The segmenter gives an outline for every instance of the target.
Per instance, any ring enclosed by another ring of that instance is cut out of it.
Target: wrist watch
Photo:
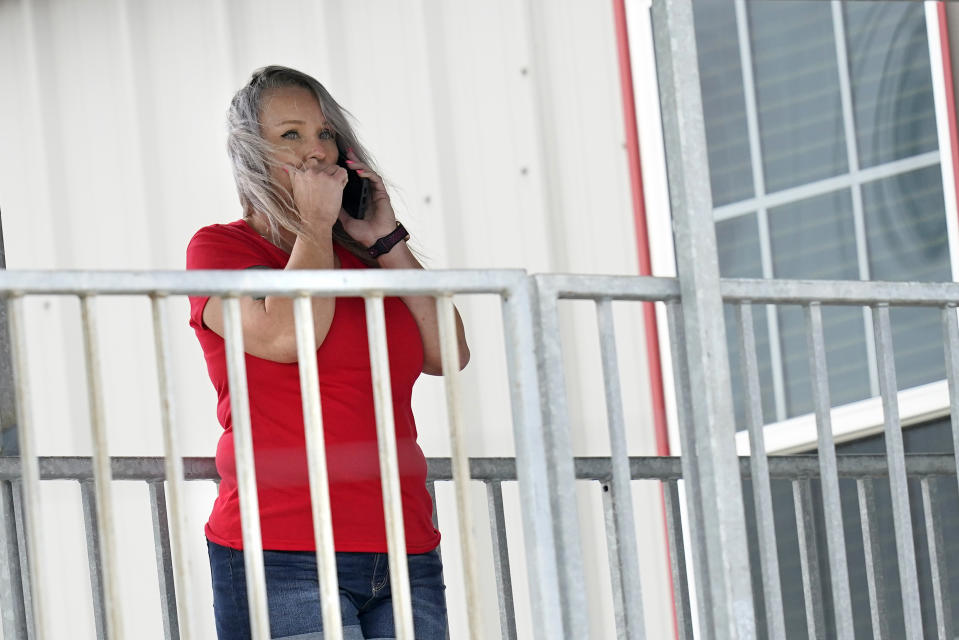
[[[395,230],[389,234],[380,238],[371,246],[367,249],[370,256],[375,259],[382,255],[387,253],[397,244],[402,241],[408,240],[410,236],[404,226],[397,220]]]

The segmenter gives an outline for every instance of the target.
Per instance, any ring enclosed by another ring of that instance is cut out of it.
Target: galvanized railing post
[[[39,491],[40,474],[37,453],[34,445],[32,411],[30,401],[27,351],[22,296],[10,297],[9,322],[13,361],[13,371],[16,388],[17,422],[17,440],[21,464],[20,485],[13,484],[11,497],[14,509],[14,520],[17,525],[16,536],[23,588],[21,600],[14,605],[22,606],[26,620],[27,633],[25,637],[43,640],[47,637],[45,632],[46,626],[39,582],[39,538],[40,516]],[[23,509],[17,509],[18,503]]]
[[[324,637],[330,640],[343,640],[343,630],[329,490],[328,472],[320,395],[320,386],[316,353],[317,348],[314,330],[312,300],[307,294],[294,298],[294,315],[304,423],[312,515]]]
[[[396,640],[414,640],[414,631],[407,554],[400,488],[400,480],[386,331],[384,296],[380,291],[364,297],[376,421],[377,445],[382,490],[388,552],[388,558]]]
[[[873,317],[876,337],[877,359],[883,410],[885,443],[889,469],[889,477],[902,599],[906,636],[910,640],[919,640],[922,636],[922,619],[919,598],[919,586],[909,493],[904,457],[905,453],[901,424],[899,419],[898,396],[892,338],[888,304],[883,303],[873,307]]]
[[[560,612],[566,637],[585,637],[589,634],[586,603],[581,589],[584,579],[574,483],[573,461],[559,325],[557,292],[550,281],[539,276],[530,278],[531,289],[536,296],[531,318],[536,342],[537,366],[540,372],[539,385],[549,481],[554,540],[556,545],[557,572],[560,582]]]
[[[470,474],[466,441],[466,429],[462,415],[460,396],[460,361],[452,294],[436,297],[436,305],[442,364],[450,437],[451,457],[453,468],[457,515],[461,539],[460,549],[463,566],[467,599],[467,616],[470,639],[477,640],[484,638],[482,619],[479,609],[481,593],[478,573],[470,496]]]
[[[0,627],[4,638],[27,637],[27,615],[25,610],[23,571],[19,561],[20,552],[14,522],[14,496],[11,482],[0,482],[0,562]],[[0,455],[13,456],[20,454],[17,439],[17,424],[14,376],[7,311],[7,296],[0,296]],[[0,271],[6,268],[1,215],[0,217]]]
[[[653,0],[652,12],[669,187],[683,312],[692,399],[693,450],[682,450],[683,457],[692,456],[692,464],[698,467],[699,490],[707,550],[706,559],[713,610],[713,630],[699,628],[702,634],[724,638],[755,638],[756,630],[740,473],[734,440],[735,426],[729,366],[712,207],[705,130],[693,18],[692,0]]]
[[[805,307],[807,345],[814,410],[816,419],[818,454],[821,472],[821,484],[831,585],[833,598],[836,634],[839,640],[852,640],[854,636],[848,569],[837,467],[831,415],[831,409],[821,304],[815,301]]]
[[[773,505],[764,435],[764,423],[762,411],[762,401],[752,314],[752,306],[748,301],[738,304],[739,342],[743,383],[746,391],[745,396],[746,419],[749,436],[752,485],[756,516],[756,533],[758,538],[768,638],[785,640],[786,634],[783,607]]]
[[[255,468],[251,419],[246,370],[246,355],[244,349],[240,300],[234,294],[223,298],[224,332],[236,467],[237,488],[240,506],[242,540],[251,636],[253,640],[269,640],[270,632],[266,582]]]
[[[557,563],[558,543],[554,533],[553,492],[559,489],[550,485],[549,460],[541,410],[540,393],[533,329],[533,305],[530,281],[524,276],[516,279],[503,296],[503,316],[518,477],[527,561],[532,623],[535,637],[540,640],[573,637],[564,633],[564,617],[556,614],[563,611],[561,591],[573,585],[561,584]]]

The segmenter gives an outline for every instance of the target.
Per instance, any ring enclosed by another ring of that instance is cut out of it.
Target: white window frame
[[[845,63],[845,35],[836,38],[849,170],[846,174],[770,195],[764,194],[757,119],[752,91],[751,64],[744,72],[748,130],[756,196],[750,200],[715,208],[717,220],[748,212],[756,212],[761,231],[768,229],[759,213],[788,199],[851,186],[857,245],[865,242],[860,184],[884,176],[938,163],[941,167],[952,279],[959,282],[959,219],[950,134],[937,1],[924,1],[939,150],[860,171],[853,125],[848,67]],[[676,275],[658,89],[655,82],[634,82],[641,146],[643,178],[653,274],[668,277]],[[870,310],[863,310],[871,389],[874,397],[831,408],[833,439],[838,443],[867,437],[883,431],[883,415],[879,390]],[[767,454],[785,454],[814,450],[817,446],[816,420],[812,413],[786,419],[780,352],[771,343],[777,411],[776,419],[764,425],[764,436]],[[898,396],[901,425],[905,428],[950,414],[947,381],[941,380],[901,391]],[[639,79],[656,77],[649,13],[650,0],[634,0],[628,13],[633,71]],[[672,370],[668,332],[659,331],[659,338],[671,453],[680,453]],[[745,44],[745,0],[735,0],[742,58],[750,60],[751,51]],[[769,243],[760,241],[764,274],[772,274]],[[749,455],[749,434],[744,431],[736,434],[738,454]],[[832,1],[834,30],[843,30],[841,4]],[[867,252],[859,250],[860,276],[868,279]],[[773,308],[769,306],[771,338],[779,321]],[[659,326],[666,327],[664,309],[658,309]]]

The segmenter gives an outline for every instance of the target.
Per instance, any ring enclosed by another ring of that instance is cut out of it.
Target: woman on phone
[[[357,138],[344,111],[316,79],[290,68],[272,66],[257,70],[233,99],[228,113],[228,149],[243,210],[242,219],[199,229],[187,248],[188,269],[422,269],[407,245],[408,234],[396,219],[385,184]],[[271,632],[273,638],[322,638],[322,630],[292,300],[281,296],[240,299]],[[364,302],[359,298],[319,298],[312,298],[312,306],[341,607],[345,638],[392,638],[394,630]],[[429,640],[446,636],[445,586],[437,546],[441,536],[432,524],[432,503],[425,484],[426,462],[419,445],[410,403],[413,384],[420,373],[442,374],[435,303],[431,297],[406,296],[384,300],[402,500],[416,638]],[[199,339],[218,398],[217,416],[223,428],[215,458],[222,482],[205,530],[209,549],[217,633],[220,640],[250,638],[221,301],[218,297],[192,297],[190,322]],[[344,212],[344,190],[349,180],[368,179],[367,207],[352,198]],[[470,356],[458,312],[456,320],[460,367],[465,366]]]

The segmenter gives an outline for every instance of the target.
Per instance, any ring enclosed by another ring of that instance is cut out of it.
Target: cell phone
[[[370,180],[359,176],[355,170],[348,168],[346,155],[341,153],[336,163],[347,170],[348,180],[343,192],[342,205],[347,214],[356,219],[364,219],[367,210],[370,203],[371,191]]]

